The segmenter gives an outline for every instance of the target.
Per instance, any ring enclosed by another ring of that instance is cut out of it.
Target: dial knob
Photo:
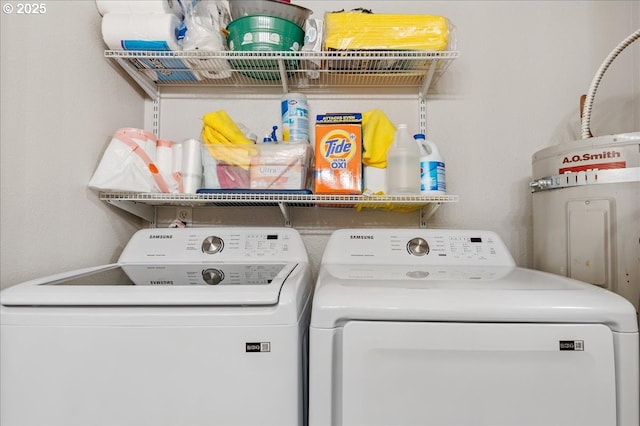
[[[202,243],[202,252],[209,254],[214,254],[219,252],[223,250],[224,245],[224,241],[220,237],[214,236],[206,237]]]
[[[205,282],[210,285],[216,285],[220,283],[224,278],[224,273],[220,270],[213,268],[209,268],[202,271],[202,277]]]
[[[412,238],[407,244],[407,250],[411,255],[418,256],[423,256],[429,253],[430,248],[426,240],[422,238],[416,237],[418,238]]]

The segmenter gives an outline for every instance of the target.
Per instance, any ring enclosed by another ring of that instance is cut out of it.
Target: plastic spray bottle
[[[392,195],[416,195],[420,193],[420,171],[419,167],[420,153],[419,148],[410,135],[406,124],[398,124],[397,129],[393,143],[387,152],[387,163],[386,176],[388,193]]]
[[[420,168],[420,193],[424,195],[444,195],[446,191],[445,161],[434,142],[427,140],[425,135],[420,133],[413,136],[419,148],[420,152],[420,158],[419,162]]]

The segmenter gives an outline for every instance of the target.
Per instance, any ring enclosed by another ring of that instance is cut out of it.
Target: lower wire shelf
[[[155,222],[155,207],[164,206],[185,206],[189,207],[226,206],[232,207],[257,206],[278,206],[282,212],[286,226],[291,226],[290,208],[297,207],[344,208],[361,209],[381,209],[400,213],[421,210],[421,226],[426,226],[426,221],[435,211],[440,204],[458,202],[458,195],[404,195],[400,196],[386,195],[342,195],[302,194],[246,193],[248,192],[231,193],[182,194],[110,192],[100,194],[100,199],[140,217],[151,223]]]

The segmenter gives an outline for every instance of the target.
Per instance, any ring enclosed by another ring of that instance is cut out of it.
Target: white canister
[[[282,97],[281,106],[282,128],[282,138],[284,142],[309,142],[309,110],[306,96],[300,93],[287,93]]]

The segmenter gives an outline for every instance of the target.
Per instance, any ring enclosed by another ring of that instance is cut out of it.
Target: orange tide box
[[[360,194],[362,190],[362,114],[358,113],[347,114],[341,113],[333,113],[322,115],[317,115],[315,129],[315,175],[314,194]]]

